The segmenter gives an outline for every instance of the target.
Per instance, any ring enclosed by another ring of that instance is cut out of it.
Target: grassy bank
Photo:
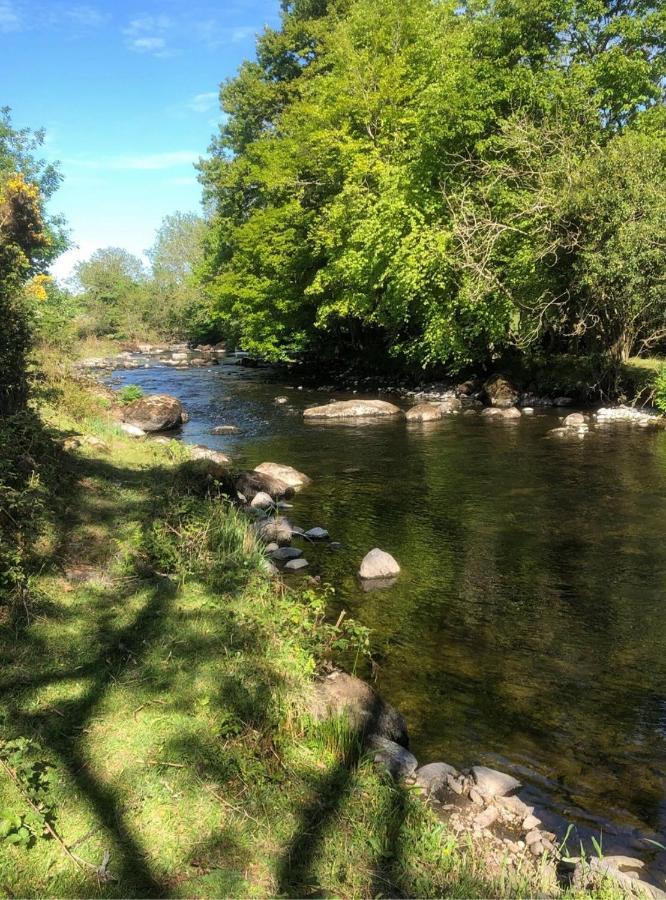
[[[414,793],[380,774],[345,730],[310,724],[302,714],[313,674],[329,653],[337,633],[324,621],[322,600],[313,586],[293,591],[268,580],[261,567],[261,555],[243,517],[208,484],[204,487],[179,445],[130,440],[117,429],[103,400],[49,363],[42,386],[40,416],[29,424],[43,444],[32,471],[41,501],[33,526],[28,578],[4,605],[0,629],[0,896],[522,896],[559,893],[556,885],[532,871],[487,870],[482,856],[448,831]]]

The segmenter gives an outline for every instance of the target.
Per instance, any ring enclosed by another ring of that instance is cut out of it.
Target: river
[[[307,547],[308,571],[336,587],[335,603],[371,629],[377,689],[407,716],[413,750],[421,762],[443,760],[462,768],[480,762],[514,773],[555,824],[574,820],[581,833],[602,833],[606,853],[616,847],[666,857],[652,841],[666,841],[666,433],[617,426],[593,430],[582,439],[558,440],[546,436],[558,423],[554,411],[503,423],[456,415],[426,426],[387,421],[364,424],[305,423],[301,411],[332,396],[273,381],[264,370],[241,368],[230,361],[208,369],[143,368],[114,373],[114,383],[136,383],[148,391],[177,395],[191,416],[177,437],[227,452],[241,468],[272,461],[291,465],[311,476],[313,484],[296,496],[289,518],[303,527],[324,526],[343,549],[333,553],[326,545]],[[375,545],[392,553],[403,569],[396,584],[388,589],[365,594],[355,577],[361,558]],[[211,436],[212,426],[238,425],[240,435]],[[289,397],[286,406],[273,403],[279,394]]]

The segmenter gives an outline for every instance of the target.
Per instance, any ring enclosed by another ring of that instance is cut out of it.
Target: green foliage
[[[129,384],[121,388],[117,395],[118,401],[122,404],[127,404],[142,398],[144,395],[144,391],[139,385]]]
[[[35,840],[48,834],[47,824],[52,825],[55,812],[50,796],[53,770],[50,765],[35,757],[38,747],[32,740],[22,737],[12,740],[0,741],[0,763],[5,775],[9,775],[17,787],[21,798],[20,804],[14,807],[0,808],[0,843],[15,845],[26,848],[32,845]]]
[[[169,339],[184,338],[201,339],[207,337],[210,330],[210,316],[200,288],[195,282],[194,273],[201,263],[206,225],[203,219],[193,214],[176,213],[164,219],[157,233],[154,246],[147,252],[152,266],[148,272],[140,259],[121,248],[110,247],[99,250],[78,265],[75,273],[76,305],[71,307],[72,325],[79,334],[126,339]]]
[[[40,278],[50,262],[64,249],[65,239],[61,220],[47,217],[44,205],[59,183],[60,177],[56,168],[39,159],[36,154],[44,139],[43,132],[32,132],[28,129],[17,130],[12,127],[8,107],[0,110],[0,322],[0,416],[10,415],[21,410],[26,403],[28,387],[26,359],[31,342],[30,316],[23,290],[30,278]]]
[[[396,359],[417,368],[445,364],[452,370],[492,358],[507,347],[585,351],[620,358],[662,340],[665,251],[663,240],[664,141],[663,136],[664,14],[658,2],[568,4],[565,0],[449,3],[356,0],[344,4],[285,4],[281,31],[266,30],[257,43],[257,61],[243,65],[237,78],[222,86],[221,99],[227,118],[200,175],[214,214],[200,274],[222,332],[249,351],[280,360],[311,353],[337,358]]]
[[[654,389],[654,404],[664,413],[666,413],[666,364],[663,364],[654,379],[653,391]]]

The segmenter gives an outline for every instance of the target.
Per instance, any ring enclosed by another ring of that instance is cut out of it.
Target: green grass
[[[0,795],[0,808],[30,823],[29,796],[41,805],[57,836],[83,863],[67,854],[58,840],[35,827],[28,846],[0,842],[0,896],[200,897],[331,896],[527,896],[559,892],[549,875],[488,869],[482,855],[454,837],[410,789],[396,785],[375,770],[356,737],[339,723],[313,726],[303,714],[310,682],[323,649],[331,647],[331,632],[322,619],[322,600],[312,589],[294,593],[270,582],[261,572],[261,555],[243,518],[225,500],[207,495],[186,464],[182,447],[130,440],[119,432],[98,400],[82,386],[57,381],[42,412],[51,429],[63,436],[78,430],[104,437],[109,451],[81,447],[61,458],[66,490],[33,558],[27,616],[0,621]],[[65,578],[66,569],[87,566],[82,582]],[[93,871],[107,856],[111,881]],[[11,756],[6,742],[18,739],[29,741]],[[51,774],[45,788],[35,787],[43,772]]]

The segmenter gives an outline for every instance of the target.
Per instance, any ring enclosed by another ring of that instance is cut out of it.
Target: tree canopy
[[[221,329],[246,349],[279,360],[307,353],[396,359],[419,368],[443,364],[453,371],[513,347],[557,347],[603,353],[616,360],[660,340],[666,313],[664,225],[666,169],[664,97],[666,11],[658,0],[453,0],[324,0],[283,4],[282,28],[265,31],[258,41],[256,62],[249,62],[220,90],[225,119],[200,172],[213,215],[201,275]]]

